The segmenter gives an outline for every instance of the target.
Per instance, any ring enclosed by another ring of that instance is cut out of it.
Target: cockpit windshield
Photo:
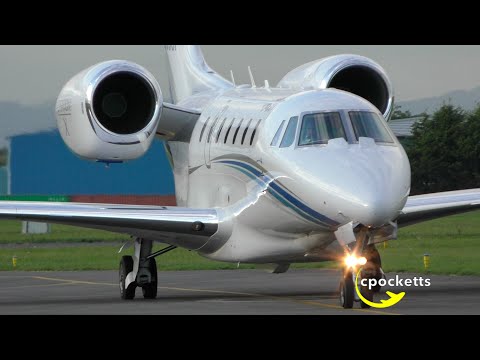
[[[349,112],[352,124],[357,140],[361,137],[373,138],[375,142],[386,143],[393,143],[393,140],[386,128],[384,122],[377,114],[369,112]]]
[[[308,114],[303,117],[302,127],[300,133],[299,146],[304,146],[320,144],[327,144],[330,139],[343,138],[348,141],[346,135],[342,122],[340,114],[336,112],[331,112],[329,113]]]

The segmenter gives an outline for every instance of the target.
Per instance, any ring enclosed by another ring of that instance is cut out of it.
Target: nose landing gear
[[[355,302],[359,302],[361,308],[365,309],[371,307],[359,298],[355,290],[355,282],[359,266],[346,266],[343,275],[340,285],[340,302],[342,307],[346,309],[351,309]],[[378,282],[384,275],[383,271],[381,267],[380,255],[374,245],[368,245],[366,249],[362,252],[363,257],[367,260],[365,264],[361,266],[361,269],[358,280],[360,283],[362,279],[371,279],[375,278]],[[373,288],[368,288],[368,286],[364,286],[359,283],[359,288],[362,296],[367,300],[373,302],[375,293],[377,293],[382,289],[378,285]]]
[[[374,244],[366,246],[363,252],[364,257],[368,260],[364,267],[363,267],[360,275],[362,279],[377,279],[376,283],[378,284],[378,281],[384,277],[384,273],[381,266],[381,258],[379,253]],[[365,286],[360,286],[361,292],[364,297],[369,301],[373,301],[374,295],[375,294],[381,291],[381,285],[377,285],[371,289]],[[370,306],[361,301],[360,303],[362,308],[369,308]]]
[[[362,301],[357,294],[355,290],[355,284],[357,273],[361,267],[358,281],[365,279],[371,279],[375,278],[378,282],[384,275],[381,265],[381,260],[380,255],[374,244],[368,244],[368,230],[364,228],[357,233],[355,241],[350,241],[350,245],[354,245],[352,250],[345,242],[344,245],[346,255],[343,276],[340,283],[340,303],[343,308],[347,309],[351,309],[355,302],[360,302],[360,307],[364,309],[371,307]],[[359,288],[362,296],[368,301],[373,302],[374,294],[380,292],[381,288],[379,285],[373,288],[359,284]],[[341,229],[337,234],[337,239],[342,243],[341,239],[346,232],[346,229]]]

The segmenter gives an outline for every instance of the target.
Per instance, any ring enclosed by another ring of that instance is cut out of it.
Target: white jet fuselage
[[[334,89],[301,92],[283,89],[237,89],[226,91],[206,105],[196,124],[189,143],[169,142],[174,164],[177,198],[179,205],[194,208],[221,208],[225,218],[233,222],[232,233],[226,242],[213,243],[198,252],[209,258],[223,261],[261,263],[282,263],[327,260],[343,253],[343,248],[336,240],[334,233],[341,226],[351,222],[373,228],[383,227],[398,217],[408,198],[410,187],[410,166],[405,151],[387,125],[378,109],[363,99],[350,93]],[[346,138],[337,138],[317,144],[303,145],[300,137],[305,134],[302,125],[306,115],[337,113]],[[371,138],[357,136],[350,117],[350,112],[371,113],[377,114],[391,142],[378,142]],[[290,128],[290,141],[284,141],[290,119],[296,118],[296,123]]]
[[[355,275],[350,266],[371,264],[366,276],[378,278],[382,273],[380,256],[373,245],[397,238],[397,228],[480,208],[480,189],[475,189],[409,196],[411,172],[408,157],[387,123],[394,109],[393,87],[384,69],[372,59],[352,54],[337,55],[313,61],[289,71],[273,89],[266,80],[264,88],[258,88],[250,71],[251,85],[236,85],[233,75],[231,83],[207,65],[199,45],[165,45],[169,75],[168,102],[164,101],[162,90],[153,75],[139,65],[123,60],[113,60],[96,64],[74,76],[60,92],[55,109],[59,131],[67,146],[80,157],[104,163],[117,163],[136,159],[145,154],[156,136],[164,141],[174,175],[177,207],[157,206],[0,201],[0,219],[45,222],[97,229],[130,235],[134,241],[134,254],[122,256],[119,269],[121,299],[130,300],[135,297],[135,289],[140,286],[146,299],[157,297],[158,274],[155,258],[179,247],[196,252],[209,259],[238,263],[267,264],[274,273],[285,273],[292,263],[342,260],[346,266],[339,289],[343,308],[353,307]],[[153,241],[168,244],[161,250],[153,252]]]

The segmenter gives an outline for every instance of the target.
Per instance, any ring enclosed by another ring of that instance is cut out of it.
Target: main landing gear
[[[164,254],[172,250],[176,249],[176,246],[169,246],[157,252],[152,253],[153,242],[151,240],[139,239],[135,239],[134,256],[123,256],[120,262],[119,275],[120,295],[123,300],[131,300],[135,298],[136,287],[141,287],[145,299],[156,299],[157,293],[158,279],[156,257]]]

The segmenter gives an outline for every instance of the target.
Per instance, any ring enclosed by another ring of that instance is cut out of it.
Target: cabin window
[[[218,143],[221,133],[224,127],[225,123],[227,120],[227,118],[225,118],[221,124],[216,138],[216,143]]]
[[[235,144],[238,133],[244,120],[245,119],[242,119],[239,124],[235,132],[232,144]]]
[[[305,146],[323,144],[328,144],[328,141],[332,139],[343,138],[347,141],[346,134],[342,122],[340,114],[336,112],[326,113],[308,114],[304,115],[299,140],[299,146]]]
[[[394,142],[392,138],[388,132],[384,120],[380,118],[377,114],[370,112],[350,112],[349,114],[351,119],[352,125],[356,136],[357,142],[360,137],[364,137],[371,138],[380,143],[392,143]]]
[[[213,132],[218,122],[219,118],[216,118],[215,121],[210,129],[207,140],[207,143],[210,143]]]
[[[257,123],[252,134],[250,142],[250,146],[254,145],[253,144],[254,139],[259,126],[262,120],[260,119]]]
[[[210,120],[210,117],[208,117],[203,127],[200,135],[200,139],[199,141],[201,142],[206,128]]]
[[[277,146],[279,140],[283,129],[286,121],[284,119],[281,124],[274,137],[271,143],[271,146]]]
[[[243,145],[248,131],[251,124],[253,120],[252,118],[248,123],[244,131],[242,138],[241,145]]]
[[[233,118],[229,126],[225,136],[224,143],[225,144],[226,144],[231,130],[233,125],[235,121],[235,118]]]
[[[298,116],[296,117],[292,117],[289,121],[288,125],[281,143],[279,148],[285,148],[289,147],[294,143],[295,139],[298,122]]]

